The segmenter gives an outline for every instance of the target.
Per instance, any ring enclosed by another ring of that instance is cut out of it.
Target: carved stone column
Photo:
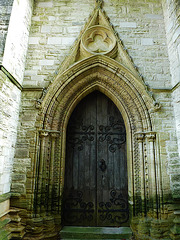
[[[55,153],[55,149],[56,139],[59,135],[58,133],[52,132],[50,133],[51,139],[51,152],[50,156],[49,171],[49,198],[48,207],[48,211],[51,211],[52,209],[53,189],[54,179],[53,181],[54,171],[54,167]]]
[[[149,172],[148,176],[149,180],[149,193],[150,209],[155,210],[156,210],[156,216],[153,217],[158,217],[157,214],[158,214],[157,209],[158,204],[157,201],[157,192],[156,167],[155,147],[155,142],[156,136],[154,132],[148,132],[147,134],[146,132],[147,144],[147,150],[148,168]]]
[[[139,149],[139,153],[140,169],[141,185],[141,199],[142,211],[142,215],[143,217],[146,216],[146,197],[145,190],[146,192],[145,185],[145,171],[144,154],[144,142],[145,138],[144,133],[138,132],[140,133],[136,133],[136,138],[138,142]]]
[[[39,165],[38,178],[37,182],[38,182],[37,190],[38,194],[37,199],[37,212],[39,213],[41,208],[41,212],[44,211],[44,206],[42,204],[42,191],[43,175],[44,161],[45,145],[45,139],[48,135],[48,132],[44,131],[41,131],[39,135],[41,140],[40,141],[40,148]]]

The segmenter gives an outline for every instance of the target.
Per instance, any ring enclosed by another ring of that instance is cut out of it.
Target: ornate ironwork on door
[[[73,148],[77,147],[79,151],[82,151],[84,147],[83,143],[86,141],[94,141],[95,134],[94,127],[93,125],[86,126],[84,125],[80,125],[78,126],[74,124],[72,124],[69,128],[68,142],[71,146]]]
[[[103,221],[107,221],[112,224],[120,224],[125,223],[128,221],[129,217],[129,211],[127,201],[128,200],[123,197],[122,193],[119,194],[118,195],[116,190],[111,190],[110,195],[111,196],[110,201],[106,202],[100,202],[99,205],[98,209],[100,221],[105,222]]]
[[[93,202],[85,202],[83,199],[83,193],[80,191],[76,191],[72,190],[69,196],[65,199],[64,204],[64,220],[67,224],[71,224],[82,223],[82,225],[84,221],[91,222],[93,221],[94,213],[94,206]]]
[[[112,116],[109,117],[109,123],[111,123],[107,126],[100,125],[99,127],[98,136],[99,136],[98,140],[102,142],[105,141],[107,141],[109,146],[109,151],[114,152],[118,149],[120,149],[121,145],[125,143],[126,139],[125,131],[125,127],[123,123],[119,120],[115,121],[114,117]]]
[[[80,191],[75,191],[73,189],[69,196],[65,199],[64,204],[64,219],[65,223],[70,224],[75,224],[79,223],[84,224],[84,222],[88,222],[90,226],[92,224],[91,223],[95,221],[94,216],[95,218],[95,211],[94,207],[95,207],[93,202],[85,202],[83,198],[83,193]],[[99,220],[102,222],[108,222],[111,224],[120,224],[125,223],[128,221],[129,217],[129,211],[127,201],[128,200],[123,197],[122,193],[117,194],[117,190],[111,190],[109,196],[110,194],[110,198],[108,202],[99,202],[98,206]]]
[[[126,146],[126,131],[122,116],[112,101],[111,101],[104,95],[98,92],[94,92],[86,97],[75,109],[69,121],[67,132],[66,166],[65,175],[64,197],[63,208],[64,215],[63,216],[64,224],[71,225],[96,226],[127,226],[129,217],[128,205],[127,182]]]
[[[114,117],[110,115],[109,119],[109,123],[111,123],[107,126],[99,125],[99,130],[97,134],[98,136],[98,140],[102,142],[107,140],[109,147],[109,151],[114,152],[118,149],[120,149],[121,145],[125,143],[126,139],[125,131],[125,127],[123,123],[119,120],[115,122]],[[74,149],[77,145],[77,147],[79,151],[83,150],[83,143],[86,141],[94,141],[95,133],[95,127],[92,125],[87,126],[81,125],[78,127],[74,124],[69,127],[70,134],[69,135],[68,141]]]

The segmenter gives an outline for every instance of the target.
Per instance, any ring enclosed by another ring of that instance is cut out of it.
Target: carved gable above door
[[[128,53],[126,48],[124,46],[122,41],[118,35],[105,12],[102,8],[102,1],[97,0],[95,8],[81,32],[79,36],[72,47],[70,53],[61,66],[59,74],[63,72],[71,66],[82,60],[92,56],[104,55],[110,58],[112,58],[116,61],[121,64],[126,68],[137,78],[142,81],[142,79],[137,69]]]

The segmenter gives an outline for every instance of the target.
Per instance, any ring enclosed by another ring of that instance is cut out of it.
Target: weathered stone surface
[[[24,70],[25,65],[26,55],[28,44],[28,40],[31,21],[32,12],[33,4],[33,0],[23,0],[25,1],[14,0],[13,3],[13,7],[9,24],[8,32],[4,52],[2,63],[7,70],[22,84],[23,80]],[[18,24],[18,29],[17,27]]]
[[[80,33],[93,10],[95,3],[101,5],[101,1],[90,0],[86,1],[78,0],[50,0],[46,1],[18,0],[5,0],[0,2],[0,62],[4,64],[10,72],[6,74],[0,70],[0,194],[8,192],[12,190],[11,206],[21,208],[28,212],[15,216],[10,230],[16,238],[21,239],[26,231],[25,239],[57,239],[56,235],[61,226],[61,212],[54,214],[60,211],[63,186],[63,180],[65,152],[65,134],[69,113],[87,92],[91,92],[93,86],[109,96],[122,112],[126,123],[129,143],[127,147],[129,155],[133,154],[133,161],[128,165],[129,176],[133,175],[133,181],[129,180],[129,198],[132,206],[139,206],[132,215],[138,213],[137,219],[132,219],[132,228],[138,239],[179,239],[179,231],[180,169],[180,63],[180,39],[179,0],[158,1],[154,0],[109,0],[103,1],[103,8],[110,19],[110,29],[116,37],[116,41],[123,46],[123,51],[113,60],[99,57],[99,61],[90,60],[85,62],[80,53],[80,47],[76,45],[78,39],[81,45]],[[145,87],[141,76],[137,82],[127,69],[122,70],[121,66],[115,63],[120,63],[126,58],[126,63],[133,62],[133,68],[138,69],[146,84]],[[51,210],[46,197],[52,186],[50,166],[51,157],[55,168],[53,179],[54,195],[49,198],[54,204]],[[10,79],[9,73],[24,86],[21,99],[21,92]],[[0,236],[6,237],[10,233],[4,229],[5,224],[0,230]],[[58,74],[66,62],[67,75]],[[38,133],[43,128],[50,130],[56,129],[57,133],[44,132]],[[7,199],[0,205],[4,210],[8,209]],[[90,25],[103,23],[101,18],[94,20]],[[63,60],[69,55],[73,57],[68,61]],[[87,65],[91,71],[84,71]],[[161,102],[161,109],[157,103]],[[136,130],[138,135],[133,135]],[[97,67],[92,68],[93,63]],[[129,140],[131,135],[135,137]],[[38,165],[43,162],[43,166]]]
[[[6,39],[8,30],[10,17],[12,9],[13,1],[13,0],[5,0],[1,1],[0,2],[0,63],[2,63],[4,51]]]
[[[20,95],[20,90],[10,82],[8,78],[5,74],[0,71],[0,80],[1,84],[0,91],[1,91],[0,98],[0,141],[1,148],[0,153],[1,158],[0,169],[0,194],[2,194],[10,191],[10,174],[12,170],[12,167],[15,147],[17,130],[17,122],[19,113]]]

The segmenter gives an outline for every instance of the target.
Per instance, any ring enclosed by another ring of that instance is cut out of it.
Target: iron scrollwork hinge
[[[113,153],[117,151],[116,150],[120,149],[122,144],[124,144],[126,141],[126,134],[125,127],[123,123],[120,119],[116,121],[115,120],[113,116],[109,117],[109,123],[111,123],[107,126],[100,125],[99,128],[98,134],[99,138],[97,139],[101,142],[102,142],[106,141],[108,143],[109,147],[109,151]]]
[[[117,192],[116,190],[112,190],[110,193],[111,198],[109,202],[100,202],[98,211],[99,215],[101,221],[107,221],[111,223],[115,223],[120,224],[128,222],[129,216],[129,212],[127,199],[122,196],[124,195],[120,194],[117,194]]]
[[[69,196],[69,197],[65,199],[64,204],[64,219],[66,223],[71,224],[78,223],[76,222],[82,223],[85,221],[91,222],[93,221],[94,213],[94,203],[92,202],[87,202],[83,201],[83,193],[80,191],[73,191]]]
[[[78,150],[81,151],[84,149],[84,144],[86,141],[90,141],[90,142],[94,141],[95,137],[95,127],[92,125],[87,126],[81,125],[78,126],[78,127],[74,125],[70,125],[69,131],[70,129],[70,134],[68,135],[68,139],[67,139],[69,144],[70,144],[73,149],[75,149],[76,146]]]

